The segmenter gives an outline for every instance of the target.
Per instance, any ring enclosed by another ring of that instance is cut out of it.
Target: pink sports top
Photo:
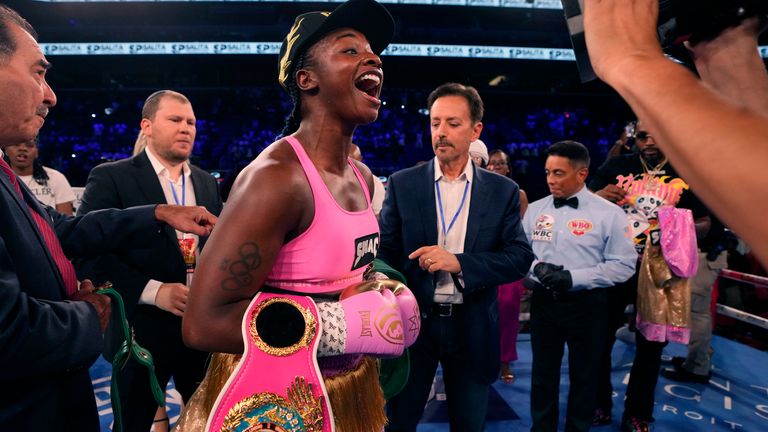
[[[290,136],[285,138],[293,148],[302,166],[312,191],[315,211],[313,220],[306,231],[282,246],[270,273],[265,281],[265,285],[287,290],[310,294],[337,293],[353,283],[360,282],[367,265],[375,258],[380,240],[377,220],[371,208],[370,195],[366,182],[351,159],[349,162],[359,181],[366,198],[367,209],[357,212],[347,211],[339,205],[323,181],[314,165],[297,139]]]

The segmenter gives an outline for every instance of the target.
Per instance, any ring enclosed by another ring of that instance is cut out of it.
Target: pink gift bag
[[[681,209],[670,206],[663,206],[658,211],[658,217],[661,234],[661,247],[663,256],[669,267],[676,276],[683,278],[690,278],[696,274],[698,266],[698,253],[696,235],[692,212],[688,209]]]

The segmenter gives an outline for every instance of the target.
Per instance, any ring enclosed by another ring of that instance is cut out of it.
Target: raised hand
[[[461,266],[456,255],[437,245],[420,247],[407,256],[410,259],[417,259],[421,268],[431,273],[441,270],[453,273],[457,273],[461,272]]]
[[[155,218],[159,221],[164,222],[176,229],[180,231],[195,234],[201,236],[209,236],[218,219],[217,217],[201,206],[183,206],[162,204],[155,207]]]
[[[598,77],[610,84],[619,76],[650,58],[665,59],[655,30],[659,11],[659,0],[639,0],[627,1],[605,0],[585,0],[583,5],[585,37],[591,63]]]

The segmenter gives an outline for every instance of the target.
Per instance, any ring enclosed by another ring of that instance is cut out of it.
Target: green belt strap
[[[107,283],[96,289],[96,293],[109,296],[112,300],[112,312],[118,314],[114,318],[117,324],[112,325],[121,325],[124,335],[124,340],[118,349],[112,360],[112,370],[110,390],[114,423],[112,432],[122,432],[123,428],[118,381],[119,371],[123,369],[131,357],[140,364],[148,369],[152,394],[159,407],[165,407],[164,389],[159,384],[156,376],[155,369],[151,353],[136,342],[134,332],[127,320],[123,301],[121,295],[113,288],[111,283]]]
[[[409,352],[406,348],[402,356],[396,358],[386,359],[381,359],[380,364],[380,384],[384,393],[384,396],[387,401],[402,391],[408,381],[409,373]],[[396,270],[385,262],[377,258],[373,262],[373,271],[384,273],[389,278],[406,284],[406,279],[403,274]]]

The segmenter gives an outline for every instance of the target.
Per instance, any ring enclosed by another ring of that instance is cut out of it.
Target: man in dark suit
[[[476,89],[451,82],[439,87],[428,97],[433,149],[436,156],[432,161],[391,175],[380,219],[381,241],[378,257],[402,272],[418,300],[422,316],[422,330],[416,343],[410,350],[410,375],[404,390],[388,402],[389,431],[414,431],[423,411],[438,363],[442,364],[451,430],[483,431],[490,385],[499,374],[499,336],[496,286],[525,276],[534,257],[521,226],[518,187],[512,180],[474,166],[469,157],[469,143],[479,138],[482,128],[483,103]]]
[[[147,206],[123,211],[105,210],[79,218],[67,218],[48,207],[43,207],[0,157],[0,314],[0,431],[54,430],[61,431],[99,431],[99,422],[88,368],[98,356],[103,344],[102,334],[110,315],[110,303],[108,297],[94,293],[91,281],[83,281],[79,288],[74,270],[66,257],[89,257],[128,247],[147,247],[158,238],[158,220],[201,235],[208,234],[216,218],[202,208],[184,208],[172,206]],[[45,78],[49,64],[38,46],[34,29],[12,9],[0,4],[0,147],[33,139],[42,125],[49,109],[56,104],[56,97]]]
[[[159,383],[164,387],[172,376],[177,389],[186,403],[204,376],[207,353],[189,349],[183,343],[181,333],[181,319],[184,313],[197,251],[204,245],[206,238],[187,235],[168,228],[157,242],[149,248],[115,256],[106,256],[83,263],[82,270],[95,280],[110,280],[124,298],[129,321],[135,328],[136,340],[153,354]],[[93,210],[151,204],[201,205],[217,216],[223,207],[214,177],[189,163],[196,133],[194,112],[188,99],[182,94],[166,89],[149,95],[143,107],[139,145],[146,144],[145,150],[132,158],[101,165],[93,169],[89,177],[78,213],[85,214]],[[145,368],[135,362],[129,362],[121,378],[121,398],[127,431],[147,431],[151,427],[156,407]],[[106,356],[111,356],[122,341],[122,333],[114,331],[107,334]]]

